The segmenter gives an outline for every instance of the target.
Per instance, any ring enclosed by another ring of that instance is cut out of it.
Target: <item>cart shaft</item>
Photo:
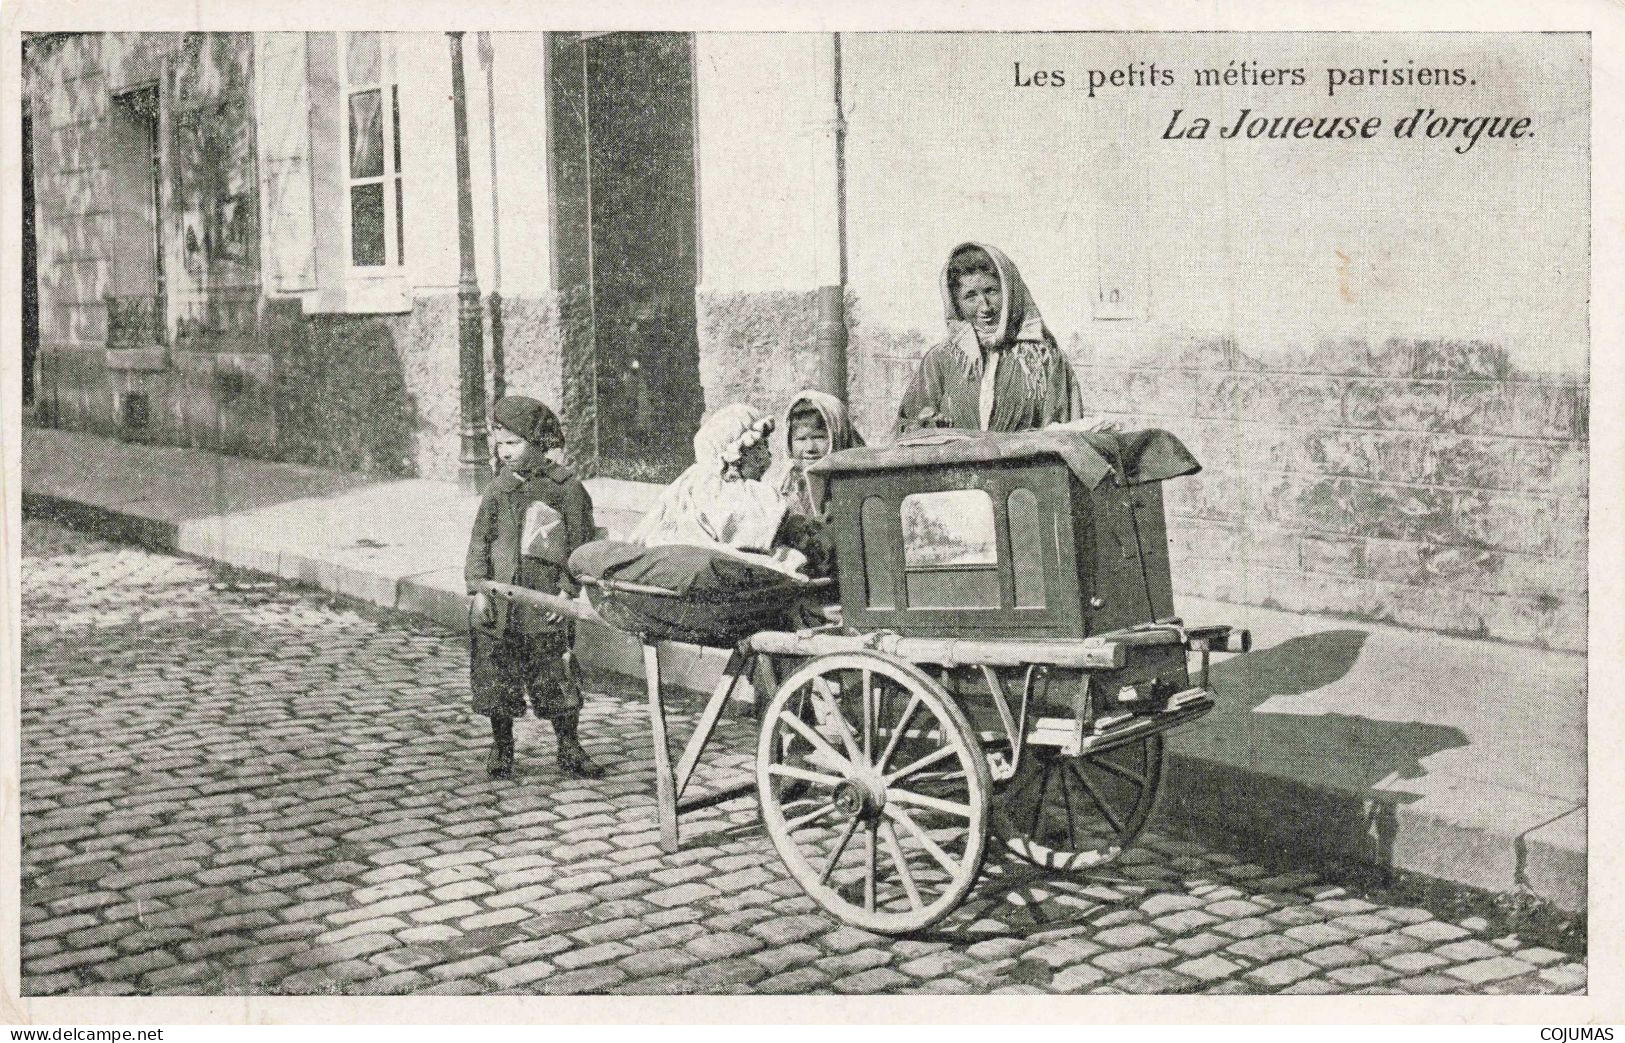
[[[1060,667],[1099,670],[1121,669],[1127,662],[1126,648],[1107,637],[1083,639],[985,639],[965,640],[878,634],[862,635],[809,631],[795,633],[761,632],[748,639],[755,652],[803,657],[871,649],[911,662],[947,666],[970,665],[1003,666],[1024,666],[1036,663]]]

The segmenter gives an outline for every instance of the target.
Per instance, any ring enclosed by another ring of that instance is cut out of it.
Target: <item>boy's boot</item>
[[[511,717],[491,716],[493,743],[486,764],[487,773],[491,778],[510,779],[514,774],[514,742],[513,721]]]
[[[558,761],[561,771],[568,775],[583,778],[601,778],[604,774],[604,769],[592,761],[577,739],[579,712],[572,711],[553,718],[558,744]]]

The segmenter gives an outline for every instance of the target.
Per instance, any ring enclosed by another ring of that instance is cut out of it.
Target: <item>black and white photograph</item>
[[[786,20],[777,29],[480,27],[381,18],[231,21],[112,28],[38,5],[9,20],[7,158],[7,315],[8,517],[16,760],[6,798],[17,845],[11,1008],[91,997],[563,997],[615,1005],[620,997],[1026,997],[1030,1017],[1071,996],[1123,1004],[1285,996],[1468,999],[1600,1000],[1589,976],[1594,891],[1588,716],[1618,682],[1594,666],[1593,557],[1591,480],[1618,482],[1619,458],[1592,463],[1595,312],[1593,188],[1619,176],[1593,150],[1602,4],[1565,27],[1306,28],[1232,16],[1229,28],[883,28]]]

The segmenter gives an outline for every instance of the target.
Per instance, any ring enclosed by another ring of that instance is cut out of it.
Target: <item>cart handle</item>
[[[1226,625],[1212,625],[1200,627],[1185,627],[1176,619],[1135,628],[1098,635],[1098,639],[1131,647],[1170,645],[1183,645],[1188,651],[1244,653],[1251,650],[1251,631]]]
[[[604,623],[594,608],[586,601],[560,594],[546,593],[514,585],[485,580],[476,585],[477,591],[527,605],[540,611],[549,612],[584,622]]]
[[[597,588],[605,591],[676,598],[681,596],[677,592],[666,588],[627,581],[622,581],[584,575],[576,575],[577,581],[583,585]]]

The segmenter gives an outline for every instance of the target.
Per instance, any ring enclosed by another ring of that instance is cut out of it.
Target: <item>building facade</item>
[[[1398,61],[1380,35],[822,34],[468,34],[462,53],[470,197],[489,393],[503,386],[560,404],[577,466],[623,477],[669,478],[704,411],[737,399],[772,408],[840,366],[859,427],[873,440],[889,432],[904,382],[942,329],[937,272],[955,242],[986,240],[1013,256],[1082,380],[1087,406],[1126,424],[1175,430],[1206,467],[1168,490],[1177,588],[1188,594],[1583,651],[1585,645],[1588,430],[1589,43],[1580,35],[1437,37],[1402,57],[1415,67],[1498,69],[1448,92],[1328,90],[1325,68]],[[23,71],[40,302],[33,392],[38,422],[382,473],[451,476],[458,465],[458,186],[451,47],[445,34],[54,34],[29,38]],[[1416,108],[1530,115],[1535,138],[1462,143],[1420,135],[1349,142],[1219,136],[1249,116],[1381,114],[1389,127]],[[1222,75],[1241,50],[1260,68],[1305,68],[1312,82],[1290,93]],[[1153,60],[1176,79],[1126,76],[1094,86],[1090,70],[1143,69]],[[1178,132],[1210,118],[1210,138]]]

